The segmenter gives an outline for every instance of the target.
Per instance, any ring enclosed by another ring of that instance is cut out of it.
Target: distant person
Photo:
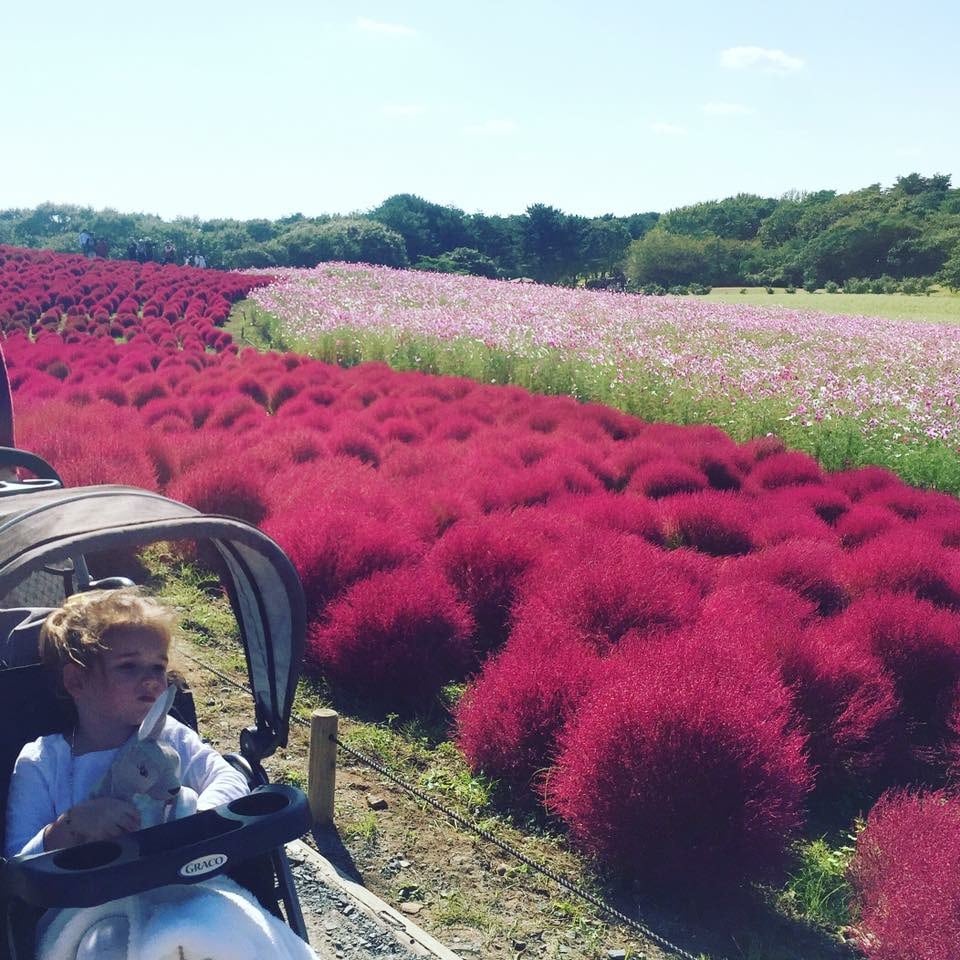
[[[95,252],[97,257],[103,258],[107,258],[109,249],[109,241],[101,237],[95,241]]]
[[[207,264],[204,255],[200,253],[197,253],[194,258],[194,263],[195,267],[202,269],[206,268]]]
[[[177,253],[176,248],[172,241],[167,240],[164,245],[161,260],[161,264],[175,264],[177,261]]]
[[[185,256],[183,264],[185,266],[190,266],[192,263],[192,258],[189,254]]]
[[[79,234],[79,245],[82,254],[87,257],[92,256],[94,252],[94,239],[91,233],[86,230],[82,230]]]
[[[141,238],[136,241],[135,248],[135,259],[142,264],[147,260],[147,248],[145,238]]]

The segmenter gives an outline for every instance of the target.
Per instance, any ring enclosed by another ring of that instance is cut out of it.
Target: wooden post
[[[321,826],[332,824],[334,816],[334,799],[336,768],[338,716],[337,712],[331,709],[315,709],[311,717],[311,732],[308,763],[308,799],[315,824]]]

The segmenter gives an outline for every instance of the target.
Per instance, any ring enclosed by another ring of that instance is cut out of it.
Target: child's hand
[[[136,807],[128,801],[107,797],[101,797],[77,804],[60,817],[47,829],[44,839],[45,848],[49,850],[73,846],[89,841],[110,839],[140,828],[140,816]]]

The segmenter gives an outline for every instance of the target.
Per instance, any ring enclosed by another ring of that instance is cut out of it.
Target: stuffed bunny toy
[[[136,735],[121,747],[103,779],[93,793],[92,797],[106,796],[129,800],[139,810],[142,829],[195,813],[197,808],[197,793],[191,789],[182,786],[180,780],[180,757],[173,747],[159,741],[169,710],[173,703],[177,688],[172,684],[156,700],[143,720]]]

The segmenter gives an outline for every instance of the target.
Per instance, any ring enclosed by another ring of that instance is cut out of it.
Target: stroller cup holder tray
[[[0,866],[0,892],[39,907],[87,907],[168,884],[189,884],[215,876],[246,859],[274,849],[308,831],[312,820],[307,799],[301,791],[283,784],[268,784],[217,808],[109,840],[95,841],[38,855],[11,858]]]

